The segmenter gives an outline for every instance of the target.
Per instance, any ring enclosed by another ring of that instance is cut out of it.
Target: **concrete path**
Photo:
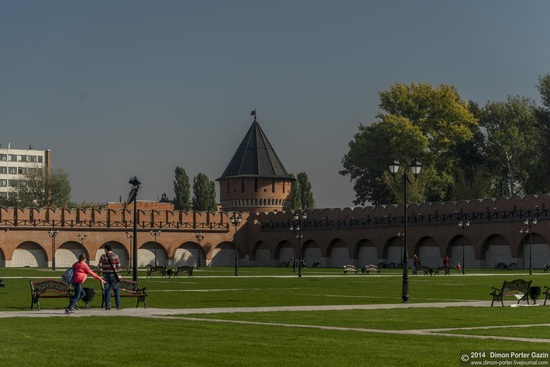
[[[0,318],[25,317],[90,317],[94,316],[113,317],[118,316],[182,320],[195,322],[226,323],[269,326],[274,327],[300,328],[330,330],[391,334],[464,338],[504,340],[537,343],[550,344],[550,339],[511,337],[459,334],[454,334],[453,331],[462,330],[473,330],[499,328],[510,328],[539,326],[550,327],[550,324],[524,325],[511,325],[480,327],[398,330],[375,329],[343,327],[312,325],[246,321],[236,320],[208,319],[193,317],[191,315],[208,314],[220,314],[249,312],[306,311],[354,310],[400,309],[409,308],[435,308],[458,307],[490,307],[490,301],[467,301],[463,302],[411,303],[389,304],[355,305],[292,306],[276,307],[251,307],[217,308],[170,309],[152,308],[125,308],[121,310],[112,309],[108,311],[100,308],[81,309],[70,315],[66,315],[63,309],[51,309],[20,311],[8,311],[0,312]]]
[[[112,309],[108,311],[100,308],[81,309],[70,315],[66,315],[63,309],[50,309],[19,311],[6,311],[0,312],[0,318],[19,317],[45,317],[60,316],[69,317],[110,316],[151,317],[174,315],[213,314],[249,312],[301,311],[351,310],[397,309],[402,308],[433,308],[456,307],[490,307],[490,301],[468,301],[466,302],[451,302],[417,303],[381,304],[357,305],[333,305],[311,306],[292,306],[270,307],[245,307],[223,308],[198,308],[180,309],[146,308],[124,308],[121,310]]]

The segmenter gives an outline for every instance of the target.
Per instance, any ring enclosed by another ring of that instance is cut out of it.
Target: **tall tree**
[[[23,178],[14,183],[15,198],[17,206],[34,207],[67,207],[70,203],[70,199],[71,187],[67,172],[60,168],[56,168],[48,170],[47,168],[29,168]]]
[[[291,210],[304,210],[311,209],[315,208],[315,202],[312,190],[312,186],[305,171],[297,174],[297,179],[292,183],[290,197],[290,206]]]
[[[535,103],[526,97],[514,96],[509,96],[506,102],[488,102],[482,110],[480,118],[480,124],[486,133],[486,164],[494,179],[493,186],[493,196],[510,196],[526,194],[531,180],[531,173],[536,171],[539,160],[539,155],[537,150],[540,145],[540,137],[539,130],[536,125],[535,112]]]
[[[426,199],[432,201],[446,200],[451,196],[458,163],[456,155],[457,145],[472,138],[477,127],[477,120],[469,110],[466,102],[461,100],[455,86],[441,85],[435,88],[425,83],[407,85],[397,82],[388,90],[380,92],[380,106],[383,111],[377,116],[379,120],[367,127],[360,125],[360,131],[350,143],[350,149],[342,161],[344,168],[339,174],[349,175],[356,192],[355,204],[363,204],[369,202],[380,204],[399,201],[401,197],[401,189],[393,183],[393,178],[388,174],[386,165],[392,158],[396,158],[403,164],[408,164],[415,157],[423,164],[422,177],[416,185],[411,185],[411,201]]]
[[[193,190],[194,196],[192,200],[194,210],[201,211],[216,211],[216,199],[215,182],[210,180],[205,174],[199,173],[193,180]]]
[[[300,191],[299,190],[298,182],[297,180],[293,180],[291,186],[289,202],[290,200],[290,209],[294,211],[294,210],[298,210],[302,208]],[[291,178],[295,178],[293,174],[290,174]]]
[[[174,190],[175,194],[174,203],[175,209],[188,211],[191,210],[191,196],[190,191],[191,189],[188,174],[187,176],[186,172],[184,168],[178,166],[175,170]]]
[[[305,171],[297,174],[297,180],[300,192],[300,196],[301,206],[303,210],[311,209],[315,209],[315,203],[311,184]]]
[[[538,167],[532,174],[532,183],[530,186],[532,193],[541,193],[550,191],[550,161],[546,157],[550,157],[550,73],[543,76],[539,76],[537,88],[541,97],[542,106],[535,108],[535,114],[538,128],[540,132],[539,160]]]

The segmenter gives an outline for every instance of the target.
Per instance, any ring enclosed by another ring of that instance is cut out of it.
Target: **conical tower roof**
[[[256,118],[255,111],[253,111],[254,121],[238,148],[232,159],[222,175],[218,180],[223,178],[240,177],[256,177],[291,178],[278,157],[258,122]]]

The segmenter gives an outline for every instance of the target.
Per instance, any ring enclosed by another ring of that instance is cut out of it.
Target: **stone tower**
[[[220,186],[220,200],[223,211],[254,212],[267,212],[287,210],[289,206],[289,198],[293,179],[288,173],[281,162],[260,126],[257,119],[255,111],[250,114],[255,117],[252,125],[248,131],[221,177],[217,179]]]

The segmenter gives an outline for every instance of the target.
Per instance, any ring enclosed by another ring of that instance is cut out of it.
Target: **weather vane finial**
[[[252,110],[254,111],[251,111],[250,115],[253,116],[254,116],[254,122],[258,121],[257,120],[256,110]]]

